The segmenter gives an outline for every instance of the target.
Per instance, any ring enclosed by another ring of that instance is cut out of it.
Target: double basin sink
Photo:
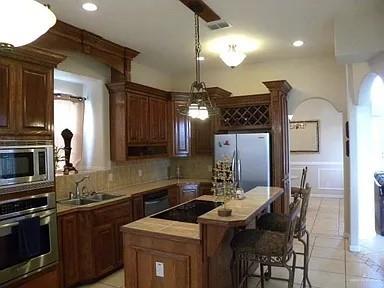
[[[69,205],[78,206],[96,203],[116,198],[121,197],[121,195],[114,195],[102,193],[97,193],[81,198],[71,199],[58,201],[58,203],[65,205]]]

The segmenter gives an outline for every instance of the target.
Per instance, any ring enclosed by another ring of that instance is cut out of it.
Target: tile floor
[[[343,236],[344,223],[343,222],[343,199],[317,198],[312,198],[308,209],[307,224],[308,228],[311,233],[310,249],[311,255],[309,276],[313,287],[320,288],[384,288],[384,237],[379,237],[362,243],[362,251],[359,253],[352,253],[346,250],[346,245]],[[82,286],[82,288],[120,288],[124,286],[124,278],[123,271],[121,270],[92,285],[86,286]],[[266,288],[274,288],[287,287],[287,283],[282,281],[270,280],[265,285]],[[296,269],[295,282],[295,288],[301,287],[302,271]],[[274,268],[273,275],[279,277],[286,277],[287,273],[284,269]],[[260,287],[257,278],[250,278],[248,287],[253,288]],[[300,243],[294,243],[297,250],[303,249]],[[298,261],[302,261],[299,255]]]

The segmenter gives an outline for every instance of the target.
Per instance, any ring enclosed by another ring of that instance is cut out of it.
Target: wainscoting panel
[[[300,182],[302,170],[304,167],[308,167],[307,181],[312,187],[312,192],[313,196],[335,197],[339,198],[343,197],[344,192],[343,173],[343,162],[291,162],[291,185],[295,187],[300,186]]]

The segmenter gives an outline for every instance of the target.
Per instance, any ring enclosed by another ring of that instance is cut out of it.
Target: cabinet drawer
[[[114,220],[118,218],[124,217],[128,217],[131,218],[131,205],[130,201],[121,204],[113,205],[103,208],[97,209],[99,210],[94,211],[94,223],[96,226],[105,224],[106,223],[110,223]]]

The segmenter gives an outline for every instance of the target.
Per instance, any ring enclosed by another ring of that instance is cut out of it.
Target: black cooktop
[[[158,214],[151,216],[151,218],[157,218],[176,221],[192,223],[197,223],[197,218],[202,215],[214,209],[222,204],[221,202],[217,202],[200,200],[194,200],[184,204]]]

